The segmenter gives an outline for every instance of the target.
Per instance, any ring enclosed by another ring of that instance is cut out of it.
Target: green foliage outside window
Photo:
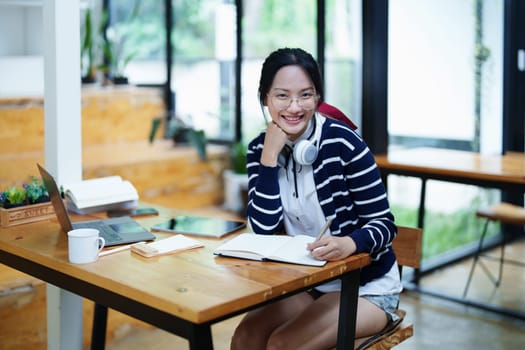
[[[307,0],[290,0],[286,1],[274,0],[268,0],[262,1],[255,1],[256,4],[246,5],[247,9],[254,9],[253,13],[247,13],[250,22],[245,21],[244,26],[249,37],[245,38],[248,43],[246,56],[257,57],[265,57],[270,52],[277,48],[282,47],[284,42],[286,46],[301,47],[315,54],[316,40],[316,1]]]
[[[482,206],[495,201],[494,197],[495,193],[491,191],[480,191],[480,195],[472,200],[471,204],[466,208],[462,208],[451,213],[445,213],[429,210],[425,210],[425,217],[423,239],[423,260],[428,260],[436,258],[441,254],[445,253],[458,249],[465,245],[479,240],[482,228],[484,222],[476,217],[475,213],[476,209]],[[395,217],[395,221],[397,225],[401,225],[417,227],[417,208],[411,208],[393,204],[391,210]],[[497,234],[500,231],[498,225],[493,225],[489,227],[489,236]]]
[[[284,41],[289,42],[291,46],[303,47],[311,51],[315,50],[316,30],[316,2],[312,0],[250,0],[244,4],[245,17],[243,24],[245,31],[249,36],[244,39],[251,44],[245,47],[247,56],[255,56],[264,57],[272,50],[283,45]],[[173,11],[173,18],[172,41],[175,59],[193,57],[215,57],[215,12],[217,7],[223,0],[178,0],[172,1]],[[110,21],[128,32],[128,46],[141,53],[137,59],[163,59],[165,47],[164,16],[164,5],[162,1],[154,0],[140,0],[140,14],[134,17],[132,21],[128,20],[133,9],[128,0],[111,0],[112,17]]]
[[[212,1],[208,0],[182,0],[173,2],[173,9],[174,27],[172,33],[172,41],[175,59],[178,57],[213,57],[215,52],[215,8],[220,2],[216,0]]]

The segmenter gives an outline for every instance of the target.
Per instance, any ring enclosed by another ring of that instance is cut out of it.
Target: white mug
[[[105,241],[103,237],[99,237],[99,232],[97,229],[85,228],[80,229],[75,229],[68,232],[68,245],[69,261],[72,263],[80,264],[93,262],[97,260],[100,252],[105,245]]]

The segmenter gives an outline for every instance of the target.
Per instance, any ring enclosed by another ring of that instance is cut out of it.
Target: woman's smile
[[[270,98],[267,104],[272,120],[279,125],[292,141],[299,137],[306,129],[310,120],[314,114],[315,108],[311,110],[307,110],[302,107],[305,92],[315,91],[313,83],[303,69],[298,66],[290,65],[280,69],[275,76],[271,89],[274,99]],[[283,96],[291,98],[280,108],[281,101],[279,99],[287,100]]]

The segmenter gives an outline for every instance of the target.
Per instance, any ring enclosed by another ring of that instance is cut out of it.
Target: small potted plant
[[[224,208],[234,212],[242,216],[246,216],[246,209],[248,198],[247,192],[248,190],[248,179],[246,165],[246,154],[247,146],[241,141],[240,141],[233,144],[231,150],[231,168],[224,171],[223,175],[224,187],[225,191]]]
[[[45,187],[41,181],[35,177],[31,177],[31,181],[23,184],[21,188],[14,186],[0,193],[0,207],[7,208],[41,203],[50,201],[49,195]]]
[[[26,192],[24,188],[11,187],[0,194],[1,207],[8,209],[11,208],[25,205],[26,197]]]
[[[114,24],[110,23],[108,10],[103,10],[100,28],[100,33],[103,39],[102,46],[102,51],[104,63],[98,67],[101,71],[105,72],[108,78],[116,85],[128,84],[128,78],[125,74],[125,70],[130,61],[140,54],[138,50],[129,48],[131,47],[128,41],[131,37],[136,27],[134,21],[138,18],[140,11],[140,2],[136,1],[131,13],[125,21]]]
[[[149,139],[150,143],[152,143],[159,128],[162,122],[166,122],[166,132],[165,136],[173,140],[175,144],[182,145],[190,144],[195,147],[201,160],[206,160],[207,158],[206,147],[207,141],[205,133],[203,130],[198,130],[193,127],[191,122],[183,119],[175,115],[171,115],[171,118],[163,117],[155,118],[152,122]]]
[[[14,186],[0,192],[0,220],[1,226],[10,226],[49,218],[54,216],[54,213],[47,190],[41,181],[35,177],[31,177],[31,181],[24,183],[21,188]]]
[[[31,182],[22,184],[26,192],[26,199],[28,204],[34,204],[46,202],[50,201],[50,198],[46,188],[40,180],[35,177],[31,177]]]

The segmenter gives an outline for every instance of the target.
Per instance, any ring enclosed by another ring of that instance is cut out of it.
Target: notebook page
[[[304,235],[297,235],[292,237],[289,241],[285,243],[278,249],[268,256],[269,259],[298,264],[318,266],[322,266],[326,264],[326,261],[318,260],[311,256],[310,252],[306,249],[307,243],[312,243],[315,239],[315,237]]]
[[[243,233],[226,242],[215,250],[216,254],[259,260],[262,260],[270,255],[291,238],[289,236],[271,235],[260,235],[252,233]]]

